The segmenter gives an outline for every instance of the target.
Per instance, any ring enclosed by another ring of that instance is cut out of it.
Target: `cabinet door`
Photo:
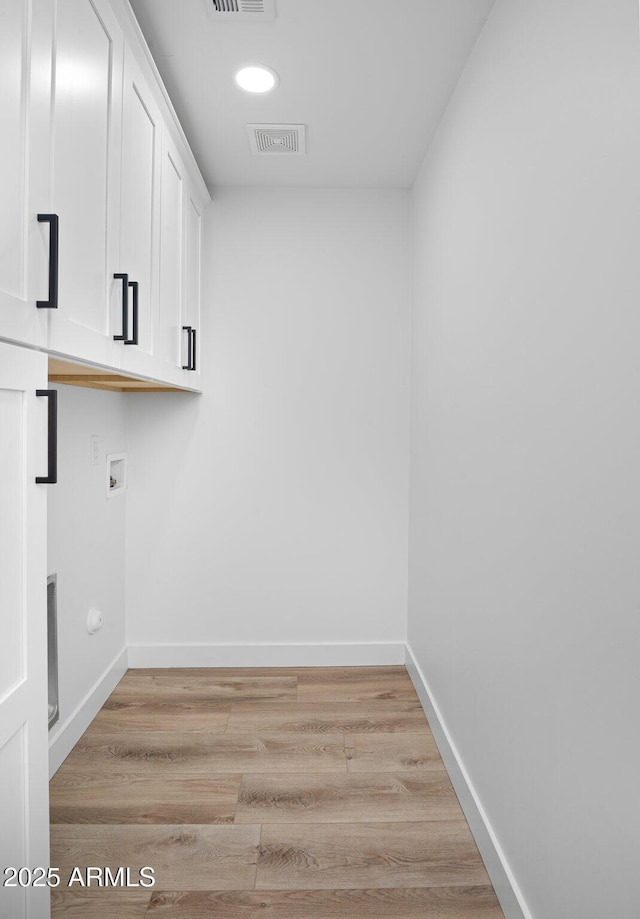
[[[122,344],[121,367],[132,372],[152,376],[157,375],[158,361],[157,347],[159,266],[161,129],[160,115],[151,93],[130,52],[125,48],[125,62],[123,96],[122,149],[120,218],[120,257],[118,271],[127,274],[129,279],[129,299],[127,340],[133,344]],[[137,329],[134,329],[133,305],[137,299]],[[122,310],[113,317],[114,326],[122,321]]]
[[[0,518],[0,609],[2,613],[2,638],[0,642],[0,865],[5,881],[5,867],[49,867],[49,847],[46,608],[46,493],[49,486],[35,483],[36,475],[45,476],[47,468],[46,434],[47,400],[36,398],[36,389],[47,384],[47,359],[44,353],[0,343]],[[49,915],[48,888],[23,886],[0,887],[0,918],[5,919],[46,919]]]
[[[183,325],[193,331],[185,332],[185,336],[191,333],[191,371],[185,371],[185,385],[199,386],[201,363],[200,359],[201,329],[201,235],[202,219],[201,208],[188,183],[187,185],[184,206],[184,232],[185,236],[184,259]]]
[[[200,286],[201,256],[201,207],[191,185],[184,163],[166,132],[163,138],[161,180],[160,283],[159,378],[186,387],[198,388],[200,376]]]
[[[48,300],[49,225],[37,222],[37,214],[50,212],[49,185],[50,89],[51,55],[53,36],[53,8],[46,0],[0,0],[0,123],[2,127],[0,156],[0,337],[46,348],[50,310],[36,308],[36,300]]]
[[[165,132],[163,139],[161,177],[160,284],[160,304],[159,377],[165,381],[182,385],[184,374],[182,367],[187,358],[186,336],[182,329],[184,285],[184,207],[186,170],[178,153]]]
[[[53,208],[59,216],[59,308],[51,323],[49,342],[50,350],[117,367],[121,351],[111,329],[110,298],[120,298],[120,285],[113,278],[118,252],[118,212],[119,162],[122,92],[123,36],[107,0],[57,0],[57,15],[53,109]]]

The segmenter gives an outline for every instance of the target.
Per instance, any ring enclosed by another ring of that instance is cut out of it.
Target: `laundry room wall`
[[[127,557],[128,635],[133,663],[385,662],[402,660],[406,625],[409,361],[408,193],[402,190],[238,189],[217,189],[206,219],[204,250],[202,394],[129,395],[131,458]]]
[[[413,193],[414,253],[409,641],[467,777],[534,919],[633,919],[638,915],[637,830],[640,813],[637,776],[640,621],[640,271],[640,44],[637,0],[498,0],[451,102]]]
[[[123,654],[125,643],[125,555],[126,493],[107,498],[107,454],[128,452],[125,395],[56,384],[58,395],[58,483],[48,487],[48,573],[57,575],[57,603],[60,718],[50,731],[52,771],[56,768],[78,738],[126,666]],[[103,612],[103,627],[97,632],[89,635],[86,618],[92,607]],[[91,435],[98,436],[97,455],[91,456]]]

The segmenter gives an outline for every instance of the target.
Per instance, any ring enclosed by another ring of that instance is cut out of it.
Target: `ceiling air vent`
[[[209,15],[215,21],[241,22],[246,21],[266,22],[275,20],[275,0],[205,0]]]
[[[302,124],[248,124],[247,129],[252,153],[256,155],[306,155],[306,126]]]

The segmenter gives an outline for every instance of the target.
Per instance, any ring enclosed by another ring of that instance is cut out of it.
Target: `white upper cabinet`
[[[159,373],[160,377],[178,385],[182,383],[184,375],[182,366],[187,364],[188,336],[182,329],[184,282],[184,207],[186,170],[175,146],[165,131],[162,149],[160,229],[160,306]]]
[[[0,0],[0,177],[0,338],[175,385],[198,388],[200,359],[200,223],[208,195],[127,0]]]
[[[157,355],[160,221],[160,177],[162,124],[159,110],[145,80],[130,51],[126,48],[123,93],[122,157],[120,189],[120,253],[118,269],[122,294],[112,324],[121,327],[118,334],[124,334],[120,366],[127,371],[157,377],[159,360]],[[122,309],[125,285],[128,289],[127,310]]]
[[[119,250],[118,225],[123,52],[123,34],[107,0],[57,0],[57,20],[54,55],[52,207],[59,217],[59,281],[58,310],[50,325],[49,348],[54,351],[117,367],[121,352],[112,338],[110,300],[120,297],[120,287],[113,278]]]
[[[198,388],[200,376],[200,301],[201,219],[202,207],[192,185],[183,160],[166,131],[163,142],[161,180],[160,281],[160,377],[177,385]]]
[[[0,156],[0,337],[39,347],[46,347],[51,310],[46,308],[49,298],[49,280],[50,222],[38,222],[37,213],[48,214],[52,208],[49,193],[49,124],[51,59],[54,15],[51,3],[46,0],[1,0],[0,7],[0,121],[2,128]],[[52,294],[55,294],[55,269],[52,275]]]
[[[191,357],[190,368],[186,373],[185,385],[195,386],[199,385],[200,373],[200,354],[201,298],[201,254],[202,208],[189,181],[185,187],[184,212],[184,258],[185,266],[184,275],[183,320],[184,334],[191,337],[191,346],[189,355],[189,344],[187,340],[187,365]]]

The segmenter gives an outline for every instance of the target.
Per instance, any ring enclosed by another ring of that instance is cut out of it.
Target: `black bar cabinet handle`
[[[138,301],[139,283],[136,281],[128,281],[128,286],[132,288],[132,315],[133,335],[131,339],[126,338],[123,343],[126,345],[138,345]]]
[[[197,349],[196,330],[194,327],[191,333],[192,339],[192,355],[191,370],[196,372],[196,359]]]
[[[127,273],[116,273],[113,275],[114,279],[122,281],[122,334],[113,336],[113,339],[117,341],[126,341],[128,334],[128,294],[129,278]]]
[[[37,214],[37,218],[38,222],[46,222],[50,225],[49,248],[49,257],[48,300],[36,300],[36,308],[49,309],[58,309],[58,285],[59,243],[59,217],[55,214]]]
[[[188,349],[187,364],[182,366],[182,370],[191,370],[192,368],[193,341],[192,332],[193,330],[191,326],[186,325],[182,327],[183,331],[186,331],[188,335]]]
[[[36,397],[46,397],[48,400],[48,472],[47,476],[36,476],[35,481],[38,484],[57,484],[57,390],[36,390]]]

